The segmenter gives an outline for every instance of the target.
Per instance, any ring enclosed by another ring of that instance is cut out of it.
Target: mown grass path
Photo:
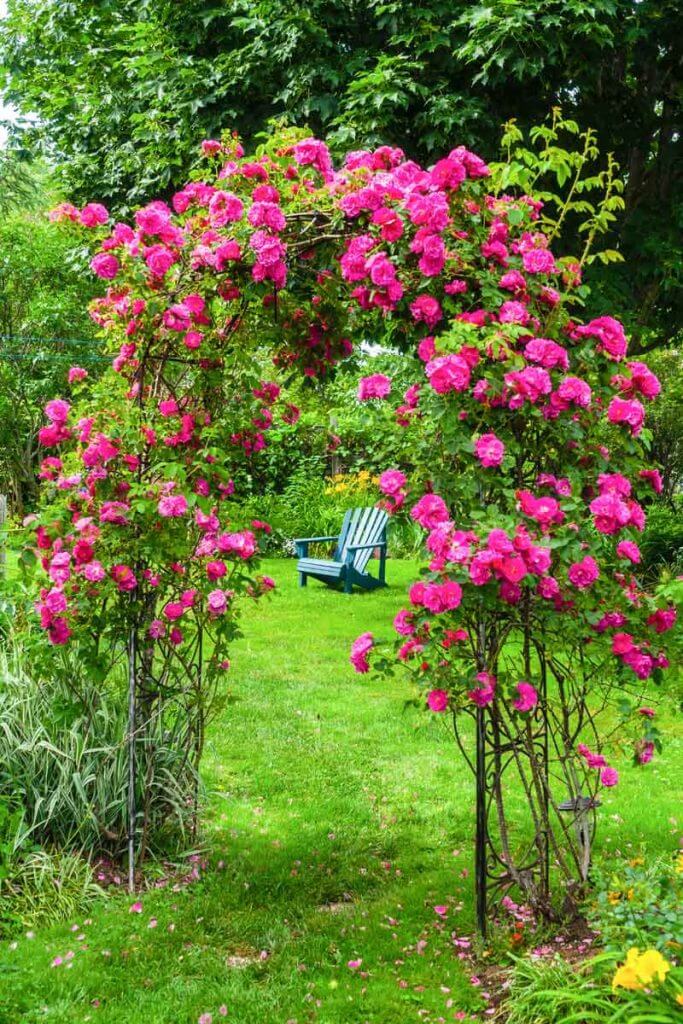
[[[365,629],[385,638],[415,570],[409,562],[390,561],[388,590],[345,596],[314,583],[299,591],[293,561],[269,560],[263,568],[277,579],[277,595],[245,614],[243,639],[235,646],[231,674],[232,697],[211,729],[206,758],[207,814],[204,838],[210,867],[193,885],[142,894],[142,913],[129,913],[130,900],[122,894],[93,909],[90,923],[72,921],[0,949],[0,1021],[125,1024],[195,1024],[203,1013],[234,1024],[396,1024],[455,1020],[458,1012],[474,1013],[484,1006],[466,963],[459,959],[451,937],[472,934],[471,863],[474,787],[441,719],[402,707],[410,691],[399,677],[387,683],[355,675],[348,662],[349,642]],[[673,849],[677,840],[675,816],[680,797],[674,786],[682,751],[679,739],[645,772],[632,771],[617,759],[624,781],[603,802],[601,845],[624,851],[645,842],[651,853]],[[53,958],[71,952],[70,966],[50,967]],[[445,924],[433,907],[449,907]]]

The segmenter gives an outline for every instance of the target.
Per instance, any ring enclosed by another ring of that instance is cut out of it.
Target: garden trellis
[[[355,152],[335,171],[325,144],[292,131],[274,136],[251,158],[232,137],[203,143],[213,172],[191,181],[167,203],[154,201],[136,213],[133,225],[112,224],[104,207],[62,205],[56,217],[86,227],[100,246],[90,265],[108,289],[92,310],[114,364],[75,409],[65,400],[50,401],[40,441],[52,452],[43,462],[45,499],[33,527],[41,562],[40,622],[53,646],[73,644],[104,677],[127,651],[130,686],[130,872],[144,851],[144,724],[155,714],[181,715],[188,724],[181,743],[188,762],[198,768],[206,723],[227,670],[230,644],[238,632],[238,599],[260,597],[272,584],[254,570],[261,521],[241,522],[224,513],[235,467],[257,456],[278,413],[279,385],[256,377],[254,351],[267,345],[277,369],[321,378],[352,351],[354,338],[380,337],[388,329],[416,375],[396,409],[396,427],[415,467],[409,480],[398,466],[381,475],[382,507],[392,515],[410,499],[412,517],[423,527],[430,562],[396,621],[398,655],[432,712],[476,721],[478,924],[485,930],[488,893],[524,898],[539,915],[552,916],[551,875],[560,877],[566,904],[575,905],[587,874],[585,851],[560,805],[568,797],[596,802],[600,786],[615,785],[618,776],[601,751],[600,710],[631,697],[627,728],[634,730],[636,760],[647,763],[659,738],[647,716],[637,714],[637,680],[659,674],[668,662],[659,637],[673,625],[673,609],[655,604],[633,575],[648,492],[658,487],[657,471],[645,463],[644,405],[660,388],[644,363],[628,361],[622,325],[608,315],[579,326],[572,305],[581,298],[581,263],[552,254],[539,199],[501,192],[483,160],[459,146],[427,171],[391,147]],[[355,642],[351,658],[358,671],[395,667],[368,632]],[[392,382],[381,374],[362,381],[359,397],[369,403],[390,401]],[[502,777],[515,770],[526,796],[521,832]]]

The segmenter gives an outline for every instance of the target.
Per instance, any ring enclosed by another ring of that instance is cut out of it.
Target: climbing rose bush
[[[106,289],[92,310],[114,362],[101,387],[77,408],[59,398],[46,407],[45,503],[34,526],[43,582],[37,608],[51,644],[77,643],[92,661],[120,657],[132,635],[141,658],[139,690],[156,695],[161,677],[186,695],[189,677],[213,688],[225,669],[240,594],[258,597],[271,585],[252,571],[261,524],[231,522],[222,511],[237,468],[257,456],[278,413],[278,373],[299,372],[314,382],[352,352],[352,338],[387,340],[414,370],[414,382],[400,397],[381,373],[362,379],[357,397],[371,409],[391,401],[406,459],[382,473],[383,504],[392,513],[406,506],[424,531],[428,564],[396,619],[396,659],[411,674],[432,713],[452,716],[460,740],[462,720],[474,716],[493,756],[495,806],[507,880],[547,907],[547,880],[538,888],[536,874],[550,847],[565,880],[586,879],[588,859],[557,809],[559,799],[584,797],[592,808],[599,788],[617,783],[617,772],[604,756],[596,708],[626,698],[636,683],[666,668],[665,635],[674,625],[675,609],[654,603],[635,576],[648,496],[662,485],[647,457],[646,405],[657,397],[659,382],[642,362],[628,359],[625,331],[612,315],[581,324],[575,314],[582,292],[580,262],[553,254],[538,197],[502,193],[484,160],[460,146],[426,170],[392,147],[350,152],[337,170],[324,143],[288,131],[248,157],[230,136],[203,144],[208,163],[168,202],[154,201],[136,213],[131,224],[112,224],[101,205],[61,206],[53,217],[83,226],[97,246],[90,265]],[[512,849],[503,793],[500,750],[512,743],[535,824],[529,857]],[[352,662],[359,671],[390,670],[390,661],[367,632],[353,645]],[[637,714],[636,757],[643,764],[660,741],[651,716]],[[563,793],[553,790],[540,750],[547,738]],[[201,750],[202,715],[194,732]]]

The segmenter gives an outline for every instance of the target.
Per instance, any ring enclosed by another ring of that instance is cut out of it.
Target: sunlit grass
[[[449,937],[472,933],[472,851],[474,787],[443,720],[403,706],[410,692],[399,677],[388,683],[354,674],[347,660],[350,641],[363,630],[389,639],[392,620],[415,570],[410,562],[389,561],[387,590],[345,596],[313,582],[299,590],[293,561],[271,560],[263,568],[277,580],[277,596],[246,611],[243,638],[233,649],[231,696],[210,731],[205,768],[207,800],[204,840],[210,867],[200,881],[179,891],[159,890],[142,895],[142,914],[129,914],[130,899],[122,895],[92,910],[92,924],[70,922],[30,939],[18,935],[16,950],[4,941],[0,958],[0,1021],[191,1024],[225,1004],[231,1024],[349,1024],[452,1020],[458,1010],[475,1010],[483,1004]],[[644,845],[652,855],[677,846],[681,744],[679,738],[645,771],[634,771],[616,757],[623,781],[603,796],[597,848],[623,851]],[[75,951],[71,966],[49,967],[54,957]],[[441,929],[434,905],[449,905],[448,925]]]

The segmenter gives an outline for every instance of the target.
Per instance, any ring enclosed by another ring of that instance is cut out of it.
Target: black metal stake
[[[482,939],[487,937],[487,847],[488,841],[487,808],[488,799],[486,778],[485,708],[478,708],[476,719],[476,826],[475,851],[475,890],[477,927]]]
[[[134,623],[130,628],[129,639],[128,662],[128,806],[127,814],[128,818],[128,886],[130,894],[135,892],[135,845],[137,812],[136,801],[136,700],[136,632]]]

